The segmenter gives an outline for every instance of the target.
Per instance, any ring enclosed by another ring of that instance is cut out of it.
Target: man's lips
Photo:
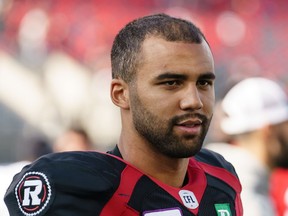
[[[175,125],[184,126],[189,126],[200,125],[202,124],[202,120],[198,119],[190,119],[186,120],[183,120]]]
[[[188,120],[184,120],[180,122],[175,125],[176,127],[177,128],[182,131],[186,133],[192,134],[194,135],[199,133],[201,129],[202,124],[202,120],[198,119],[190,119]]]

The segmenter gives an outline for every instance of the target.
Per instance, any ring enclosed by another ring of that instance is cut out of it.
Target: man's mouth
[[[183,120],[180,122],[176,124],[179,126],[185,126],[189,127],[198,126],[202,124],[202,120],[198,119],[189,119],[187,120]]]
[[[198,119],[191,119],[187,120],[184,120],[176,124],[176,128],[181,131],[185,133],[187,133],[195,135],[199,133],[200,133],[201,128],[202,124],[202,120]]]

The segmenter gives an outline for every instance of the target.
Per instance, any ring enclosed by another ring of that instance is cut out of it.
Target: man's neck
[[[123,159],[133,166],[140,170],[145,174],[160,181],[165,184],[169,185],[173,187],[182,187],[184,182],[187,171],[189,160],[188,158],[183,158],[179,159],[171,158],[156,152],[150,148],[146,145],[137,145],[135,142],[129,146],[129,142],[124,144],[121,140],[118,146]]]

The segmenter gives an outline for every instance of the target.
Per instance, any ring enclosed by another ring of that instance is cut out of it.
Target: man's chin
[[[188,149],[176,150],[169,152],[166,153],[167,156],[173,158],[179,158],[177,159],[184,158],[189,158],[194,156],[199,152],[201,148],[195,148],[191,149]]]

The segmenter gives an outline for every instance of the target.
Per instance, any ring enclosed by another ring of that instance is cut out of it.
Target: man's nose
[[[183,110],[198,110],[202,108],[203,106],[203,102],[202,104],[201,98],[199,94],[199,89],[198,91],[197,86],[189,86],[183,93],[183,95],[180,101],[180,108]]]

